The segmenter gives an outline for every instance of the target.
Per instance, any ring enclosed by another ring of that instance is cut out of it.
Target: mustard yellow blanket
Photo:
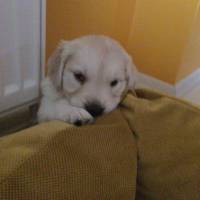
[[[24,199],[27,200],[31,199],[38,200],[60,199],[103,200],[124,200],[128,199],[165,200],[200,200],[200,110],[190,104],[147,90],[141,89],[136,91],[136,95],[128,94],[121,104],[120,108],[114,112],[101,118],[93,125],[81,127],[75,127],[62,122],[55,121],[36,126],[0,139],[0,200]]]

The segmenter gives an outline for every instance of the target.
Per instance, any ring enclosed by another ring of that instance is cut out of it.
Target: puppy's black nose
[[[95,101],[91,102],[89,102],[85,104],[85,109],[94,117],[101,116],[99,115],[103,114],[104,109],[105,109],[99,102]]]

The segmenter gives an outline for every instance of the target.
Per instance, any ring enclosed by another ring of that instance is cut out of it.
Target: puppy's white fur
[[[43,95],[38,113],[38,118],[39,122],[51,120],[62,120],[71,123],[75,123],[77,120],[83,124],[92,122],[95,118],[85,109],[85,105],[89,102],[97,102],[103,107],[103,113],[107,113],[116,108],[120,101],[123,93],[128,90],[132,90],[136,81],[137,71],[130,57],[120,45],[119,43],[105,36],[86,36],[70,41],[62,41],[48,61],[48,74],[42,85],[42,95]],[[82,82],[75,77],[76,73],[83,75],[84,80]],[[118,81],[114,86],[110,83]]]

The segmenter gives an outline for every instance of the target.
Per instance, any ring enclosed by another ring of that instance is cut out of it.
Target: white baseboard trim
[[[153,89],[161,92],[166,94],[178,97],[183,97],[188,95],[191,91],[192,90],[196,89],[197,87],[200,88],[200,69],[198,69],[184,79],[180,81],[175,85],[173,85],[157,79],[151,76],[138,72],[138,79],[137,88],[139,88],[143,87]]]
[[[178,97],[182,97],[188,95],[191,91],[192,90],[193,90],[200,87],[200,69],[197,70],[193,72],[193,73],[189,75],[184,79],[178,82],[175,87],[176,87],[176,96]]]
[[[175,96],[176,94],[176,90],[174,86],[170,84],[160,80],[148,75],[144,74],[140,72],[138,72],[138,75],[137,86],[135,87],[140,88],[147,88],[155,90],[160,91],[166,94]]]

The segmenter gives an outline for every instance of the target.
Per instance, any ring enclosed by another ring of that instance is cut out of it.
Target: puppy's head
[[[70,41],[62,41],[49,60],[48,65],[48,76],[57,90],[59,92],[68,99],[71,105],[86,109],[91,115],[95,117],[113,110],[120,102],[122,95],[125,91],[134,89],[137,71],[130,57],[126,52],[116,41],[104,36],[84,36],[84,37]]]

